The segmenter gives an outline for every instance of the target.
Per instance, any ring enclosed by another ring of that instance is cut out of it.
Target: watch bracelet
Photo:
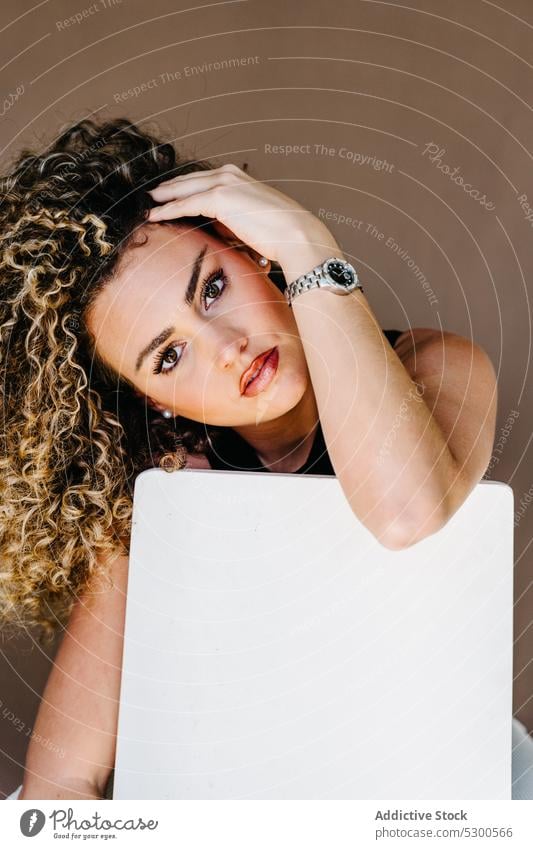
[[[303,292],[315,288],[321,288],[318,286],[313,285],[320,280],[321,275],[317,273],[317,269],[319,272],[322,268],[322,264],[317,267],[302,275],[294,281],[287,285],[286,292],[286,299],[290,307],[291,306],[292,300]],[[363,287],[359,281],[353,291],[358,287],[363,293],[364,291]]]

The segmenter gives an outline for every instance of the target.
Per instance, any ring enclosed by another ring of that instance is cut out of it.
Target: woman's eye
[[[227,278],[222,269],[220,268],[208,276],[202,285],[201,294],[203,302],[208,310],[210,305],[206,303],[206,298],[210,298],[215,301],[222,293],[226,287],[227,283]],[[221,288],[217,287],[218,282],[222,284]]]

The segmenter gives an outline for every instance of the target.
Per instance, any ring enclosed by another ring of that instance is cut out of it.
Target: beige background
[[[533,222],[528,222],[518,198],[525,194],[533,207],[533,7],[528,0],[476,1],[413,0],[409,5],[379,0],[311,0],[304,2],[237,0],[216,3],[127,0],[34,3],[9,0],[1,6],[2,91],[20,96],[1,115],[1,154],[3,171],[21,146],[39,147],[51,140],[61,124],[91,115],[157,123],[161,134],[188,152],[247,165],[252,175],[270,181],[318,214],[321,209],[356,219],[356,227],[328,220],[333,234],[360,270],[366,293],[383,328],[440,327],[472,337],[489,351],[499,375],[498,449],[487,477],[509,483],[515,491],[515,509],[521,513],[516,527],[515,684],[514,712],[533,730],[533,555],[532,551],[533,511],[519,502],[533,485],[532,398],[530,373]],[[50,661],[28,637],[0,644],[0,792],[8,793],[21,781],[24,755]],[[441,161],[485,197],[484,204],[468,194],[428,158],[427,144],[435,144]],[[304,145],[290,156],[272,151],[272,145]],[[65,19],[85,10],[85,17],[67,26]],[[514,416],[512,428],[504,428],[509,416]]]

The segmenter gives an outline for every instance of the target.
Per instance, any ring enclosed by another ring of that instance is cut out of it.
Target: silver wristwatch
[[[313,288],[324,288],[340,295],[346,295],[358,288],[364,290],[360,283],[355,268],[346,260],[336,257],[331,257],[308,272],[302,275],[288,285],[285,290],[285,297],[290,307],[294,298],[303,292]]]

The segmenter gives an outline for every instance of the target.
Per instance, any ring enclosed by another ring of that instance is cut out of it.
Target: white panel
[[[381,546],[352,513],[336,477],[191,470],[169,473],[155,469],[142,473],[136,480],[114,798],[195,799],[349,799],[398,798],[509,799],[511,777],[513,492],[506,484],[482,481],[443,530],[406,550],[390,551]]]

